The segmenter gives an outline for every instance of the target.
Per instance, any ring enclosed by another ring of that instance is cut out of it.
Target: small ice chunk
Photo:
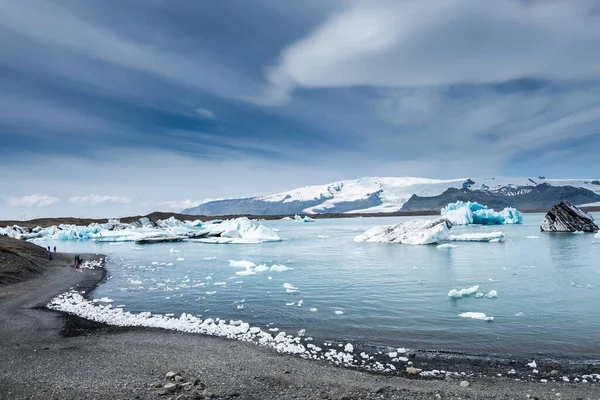
[[[204,257],[204,260],[215,260],[216,258],[216,256],[211,256],[207,257]]]
[[[172,253],[178,253],[181,251],[179,250],[174,248],[170,248],[169,252],[170,251]]]
[[[493,298],[497,298],[498,294],[497,296],[497,292],[496,290],[492,290],[486,294],[485,297],[492,299]]]
[[[205,293],[208,295],[212,295],[216,294],[216,291],[209,291]]]
[[[479,286],[477,285],[476,285],[469,288],[459,290],[453,289],[448,292],[448,296],[451,297],[460,298],[464,296],[470,295],[478,291]]]
[[[264,264],[263,264],[256,266],[253,271],[260,272],[268,271],[270,269]]]
[[[270,267],[270,271],[279,272],[287,271],[289,270],[293,270],[293,268],[285,266],[285,265],[274,264]]]
[[[312,312],[316,312],[317,310],[317,308],[310,308],[311,313]]]
[[[537,236],[526,236],[526,239],[538,239],[541,237]]]
[[[516,316],[522,316],[526,315],[522,312],[519,312],[514,315]]]
[[[336,309],[335,314],[340,315],[344,314],[345,313],[341,310],[337,310]]]
[[[441,244],[437,246],[435,246],[439,249],[445,249],[456,248],[457,246],[458,245],[454,245],[447,243],[443,243],[445,244]]]
[[[183,261],[186,260],[182,257],[179,257],[175,260],[178,261]]]
[[[347,343],[344,348],[344,351],[348,353],[352,353],[354,350],[354,348],[352,344],[348,343]]]
[[[256,266],[256,264],[252,262],[244,260],[238,260],[240,261],[234,260],[229,260],[230,266],[232,267],[247,268],[252,268]]]
[[[530,367],[533,368],[537,368],[537,365],[534,359],[532,362],[526,364]]]
[[[488,317],[485,313],[479,312],[465,312],[458,315],[461,317],[465,318],[480,319],[478,320],[493,321],[495,317]]]

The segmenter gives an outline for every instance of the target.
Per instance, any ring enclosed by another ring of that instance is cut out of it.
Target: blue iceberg
[[[476,202],[469,202],[457,201],[454,203],[449,204],[441,210],[441,215],[449,220],[456,225],[468,225],[472,224],[491,225],[514,224],[518,224],[522,223],[522,215],[517,209],[510,207],[505,208],[498,212],[493,209],[488,209],[487,205],[482,205]]]

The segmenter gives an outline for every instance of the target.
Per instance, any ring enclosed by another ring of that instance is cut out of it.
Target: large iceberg
[[[153,222],[145,217],[131,223],[122,223],[118,220],[110,220],[103,224],[93,223],[87,226],[69,225],[64,224],[43,228],[39,227],[32,229],[16,226],[10,226],[3,228],[0,232],[14,238],[26,240],[93,240],[99,242],[129,242],[136,241],[142,243],[158,242],[172,240],[192,240],[210,243],[256,243],[281,241],[281,239],[273,230],[262,225],[258,225],[246,218],[239,218],[223,221],[214,221],[203,223],[199,220],[193,221],[181,221],[174,218]]]
[[[417,219],[409,221],[396,225],[389,225],[377,226],[368,230],[362,234],[355,237],[353,241],[358,242],[400,243],[405,244],[419,245],[436,243],[447,238],[449,234],[452,225],[445,217],[432,220],[428,219]]]
[[[505,208],[498,212],[493,209],[488,209],[486,205],[482,205],[476,202],[469,202],[457,201],[454,203],[449,204],[441,210],[441,215],[449,220],[456,225],[468,225],[473,224],[490,225],[513,224],[518,224],[522,223],[522,215],[517,209],[510,207]]]

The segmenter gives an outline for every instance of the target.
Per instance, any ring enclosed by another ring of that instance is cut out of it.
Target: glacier
[[[441,216],[447,218],[455,225],[468,225],[472,224],[489,225],[514,224],[522,224],[522,215],[517,209],[510,207],[505,208],[498,212],[493,209],[490,209],[485,205],[480,204],[476,202],[469,202],[457,201],[454,203],[449,204],[441,210]]]
[[[282,240],[275,231],[263,225],[258,225],[245,217],[237,218],[223,221],[219,220],[206,222],[198,220],[192,221],[181,221],[174,218],[153,222],[145,217],[131,223],[121,223],[117,218],[104,223],[94,223],[84,226],[62,224],[44,228],[38,227],[31,229],[25,228],[15,225],[3,228],[0,233],[16,239],[27,240],[92,240],[98,242],[127,242],[142,241],[150,239],[177,239],[209,243],[252,243],[277,242]]]

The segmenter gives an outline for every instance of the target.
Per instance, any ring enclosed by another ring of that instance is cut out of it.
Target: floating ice
[[[522,216],[520,212],[514,208],[508,207],[499,212],[487,208],[487,206],[474,202],[468,202],[459,201],[449,204],[441,210],[441,216],[449,219],[454,225],[466,225],[475,224],[488,225],[511,224],[518,224],[522,223]]]
[[[307,216],[303,217],[299,216],[300,215],[295,215],[294,220],[297,222],[314,222],[314,219]]]
[[[459,290],[453,289],[448,292],[448,297],[460,298],[464,296],[470,295],[478,291],[479,286],[477,285],[476,285],[471,287]]]
[[[179,250],[174,248],[170,248],[169,252],[170,251],[172,253],[178,253],[181,251]]]
[[[252,262],[244,260],[237,261],[235,260],[229,260],[230,266],[234,267],[245,268],[252,268],[256,266],[256,264]]]
[[[283,284],[283,286],[286,290],[287,293],[294,293],[298,292],[298,289],[294,286],[286,282],[286,283]]]
[[[263,264],[256,266],[254,269],[254,271],[259,272],[264,272],[269,270],[269,268],[264,264]]]
[[[400,243],[418,245],[435,243],[442,240],[446,239],[449,235],[451,224],[447,219],[441,218],[432,220],[422,219],[417,219],[409,221],[393,226],[389,225],[377,226],[368,230],[362,234],[355,237],[353,241],[358,242]]]
[[[526,239],[538,239],[541,237],[537,236],[526,236]]]
[[[485,293],[485,297],[490,298],[490,299],[493,298],[497,298],[497,292],[496,290],[492,290],[486,294]]]
[[[226,282],[215,282],[214,281],[213,286],[226,286]]]
[[[524,313],[523,312],[519,312],[514,315],[516,316],[524,316]]]
[[[527,363],[527,367],[528,366],[532,368],[537,368],[537,364],[536,364],[535,360],[531,361],[533,362]]]
[[[442,244],[437,246],[436,247],[440,249],[445,249],[454,248],[458,247],[458,246],[447,243]]]
[[[317,308],[310,308],[311,313],[312,312],[316,312],[317,310]]]
[[[256,225],[247,218],[239,218],[223,221],[212,221],[204,224],[199,221],[180,221],[172,217],[166,220],[160,220],[153,222],[144,217],[130,224],[122,223],[118,220],[110,220],[104,224],[93,223],[87,226],[82,226],[62,224],[45,228],[38,227],[33,229],[16,226],[10,226],[2,230],[8,235],[17,239],[92,240],[99,242],[126,242],[155,239],[168,238],[172,241],[190,240],[208,243],[259,243],[277,241],[281,241],[280,237],[272,230],[262,225]],[[178,252],[176,248],[172,248],[173,252]]]
[[[215,260],[216,258],[216,256],[212,256],[208,257],[204,257],[204,260]]]
[[[488,242],[492,243],[497,242],[503,242],[505,237],[503,232],[499,231],[494,231],[492,232],[470,233],[465,234],[451,235],[450,234],[447,238],[448,241],[453,241],[476,242]]]
[[[337,310],[336,309],[335,314],[340,315],[344,314],[345,313],[341,310]]]
[[[270,271],[281,272],[287,271],[289,270],[293,270],[293,268],[282,265],[275,264],[270,267]]]
[[[207,295],[211,295],[216,294],[216,291],[207,291],[206,293]]]
[[[182,257],[179,257],[175,260],[178,261],[183,261],[186,260]]]
[[[477,312],[465,312],[458,315],[461,317],[489,321],[493,321],[495,317],[488,317],[485,313]]]

